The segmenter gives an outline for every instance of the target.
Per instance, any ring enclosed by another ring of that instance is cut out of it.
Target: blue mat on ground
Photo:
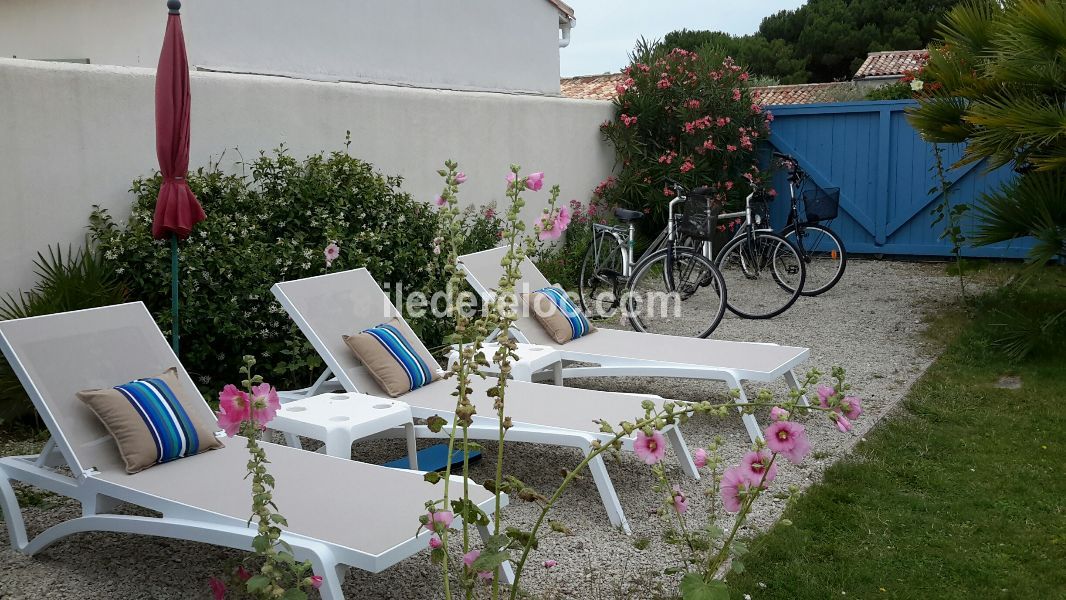
[[[419,471],[442,471],[448,466],[446,461],[448,452],[448,444],[439,444],[424,449],[417,452]],[[408,457],[404,457],[384,464],[385,467],[408,469],[409,462]],[[452,455],[452,466],[461,465],[463,461],[463,450],[455,450]],[[475,450],[470,453],[470,462],[480,459],[481,453]]]

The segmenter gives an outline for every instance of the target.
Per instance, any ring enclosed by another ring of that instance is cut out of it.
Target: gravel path
[[[784,490],[792,483],[802,488],[818,480],[825,468],[847,452],[878,419],[890,411],[933,359],[935,350],[922,339],[923,315],[956,298],[955,281],[944,275],[943,265],[879,261],[853,260],[840,286],[822,298],[802,298],[788,313],[769,321],[745,321],[727,317],[713,336],[720,339],[768,342],[811,347],[811,365],[827,371],[830,365],[842,365],[864,401],[865,413],[852,434],[839,434],[828,421],[817,419],[807,423],[815,454],[803,466],[782,465],[772,490]],[[651,471],[629,455],[608,466],[634,533],[628,537],[610,527],[590,477],[577,481],[558,504],[552,517],[565,523],[573,535],[547,532],[523,585],[537,598],[644,598],[658,595],[651,574],[676,563],[674,549],[660,540],[662,529]],[[209,598],[207,579],[240,553],[201,544],[112,534],[87,534],[65,539],[33,558],[21,556],[6,546],[0,552],[0,598],[72,599],[77,598]],[[439,598],[438,572],[422,553],[378,575],[351,570],[345,586],[347,598]],[[562,480],[561,470],[581,460],[577,451],[524,444],[507,444],[507,470],[546,494]],[[570,385],[610,390],[652,393],[676,399],[724,398],[726,387],[701,380],[583,379]],[[738,417],[724,419],[697,417],[682,430],[690,447],[706,446],[718,435],[727,440],[725,455],[731,465],[747,450],[747,437]],[[38,505],[23,509],[32,533],[80,513],[76,504],[62,499],[34,497]],[[702,493],[710,484],[685,479],[669,452],[666,461],[668,476],[681,483],[690,498],[690,521],[702,525],[709,503]],[[379,441],[356,444],[354,458],[373,462],[403,455],[402,441]],[[760,503],[745,535],[767,527],[779,517],[786,501],[768,496]],[[507,524],[529,528],[537,511],[516,499],[503,512]],[[490,459],[475,467],[477,480],[490,478]],[[560,563],[548,573],[538,565],[548,557]],[[484,443],[486,454],[495,453],[495,444]],[[782,384],[770,388],[783,395]]]

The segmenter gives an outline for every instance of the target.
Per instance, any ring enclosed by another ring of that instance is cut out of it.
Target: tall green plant
[[[61,246],[49,246],[47,256],[40,252],[34,263],[38,280],[32,289],[0,297],[0,320],[15,319],[104,306],[124,302],[127,298],[127,289],[110,263],[104,259],[102,251],[87,243],[75,251],[71,246],[64,252]],[[0,355],[0,422],[20,420],[34,414],[32,404],[6,360]]]
[[[1038,240],[1029,255],[1032,264],[1041,264],[1057,256],[1066,256],[1066,194],[1062,193],[1066,171],[1066,27],[1066,3],[1062,0],[969,0],[952,9],[939,26],[942,42],[932,48],[925,73],[940,84],[937,89],[922,94],[919,106],[909,111],[908,118],[927,140],[936,143],[967,143],[960,165],[987,160],[991,169],[1011,164],[1023,175],[1015,182],[983,197],[976,214],[981,224],[973,242],[982,245],[1028,236]]]

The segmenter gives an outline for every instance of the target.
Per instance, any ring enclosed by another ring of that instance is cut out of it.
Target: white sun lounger
[[[600,328],[594,333],[563,344],[556,343],[531,315],[519,311],[520,316],[512,332],[520,342],[548,346],[559,352],[563,360],[597,365],[562,368],[562,379],[580,377],[641,376],[707,379],[721,381],[731,388],[740,390],[739,404],[748,403],[741,381],[769,382],[782,378],[795,390],[799,384],[792,370],[808,359],[810,349],[771,344],[728,341],[653,334],[633,331]],[[460,257],[460,266],[476,293],[486,300],[494,297],[494,287],[503,274],[501,262],[507,251],[504,246]],[[521,278],[518,291],[532,291],[552,285],[528,258],[520,264]],[[762,434],[754,415],[747,414],[742,419],[753,443]]]
[[[282,393],[283,401],[311,396],[339,387],[346,391],[381,396],[386,395],[345,344],[342,337],[402,316],[365,268],[274,284],[272,291],[326,363],[328,369],[313,387],[303,390]],[[649,397],[513,381],[508,384],[506,414],[512,418],[513,426],[506,434],[506,440],[577,448],[588,456],[595,440],[608,440],[611,436],[601,432],[593,420],[602,418],[615,425],[624,420],[631,420],[645,414],[640,404]],[[416,419],[435,416],[451,417],[455,407],[454,380],[442,379],[403,395],[399,399],[409,404]],[[473,439],[498,439],[498,422],[492,401],[483,392],[492,382],[475,377],[471,386],[475,391],[472,398],[478,411],[469,433]],[[598,456],[588,465],[612,524],[630,534],[630,528],[602,458]],[[699,475],[678,428],[670,427],[665,432],[685,473],[698,480]],[[417,430],[420,437],[446,437],[447,430],[434,434],[421,425]],[[425,349],[420,340],[409,340],[418,349]],[[631,451],[633,439],[624,441],[624,448]],[[658,405],[662,398],[653,397]]]
[[[173,538],[248,550],[257,531],[247,523],[251,512],[249,483],[244,478],[248,458],[243,438],[225,439],[225,447],[153,467],[133,475],[127,474],[111,436],[74,393],[83,389],[109,387],[176,367],[182,384],[196,389],[141,302],[47,316],[0,322],[0,348],[19,377],[52,436],[40,455],[0,458],[0,503],[14,549],[32,556],[65,537],[84,532],[117,532]],[[283,535],[299,560],[311,560],[315,573],[323,577],[321,596],[328,600],[343,599],[341,587],[348,565],[376,573],[427,548],[430,531],[415,533],[427,500],[439,497],[439,488],[425,482],[421,473],[376,466],[264,443],[277,484],[274,500],[290,524]],[[62,522],[29,539],[11,481],[21,482],[77,500],[82,506],[82,516]],[[107,514],[122,502],[161,512],[161,518]],[[471,489],[472,500],[484,510],[492,512],[495,498],[481,487]],[[205,402],[195,408],[203,420],[214,420],[211,408]],[[509,566],[504,569],[505,579],[511,575]],[[71,473],[55,469],[67,465]]]

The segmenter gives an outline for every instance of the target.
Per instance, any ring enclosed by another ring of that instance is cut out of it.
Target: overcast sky
[[[784,9],[793,9],[803,4],[805,0],[565,0],[575,11],[577,25],[572,31],[572,42],[567,48],[560,49],[562,77],[597,74],[617,71],[627,65],[627,55],[640,35],[649,39],[660,38],[671,31],[684,28],[692,30],[718,30],[736,34],[747,34],[756,31],[763,17]]]

